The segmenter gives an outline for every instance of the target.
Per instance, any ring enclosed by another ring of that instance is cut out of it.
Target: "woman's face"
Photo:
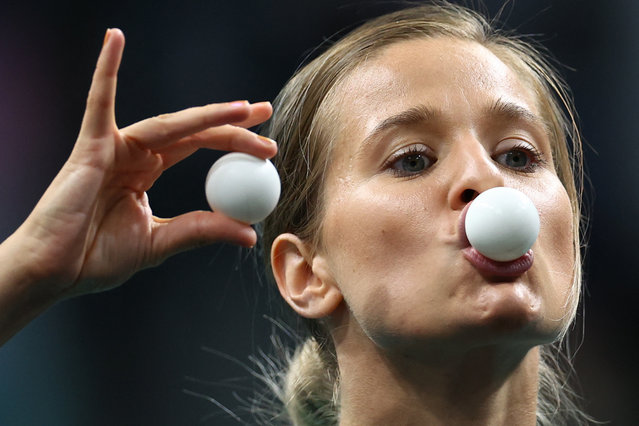
[[[348,307],[348,323],[360,329],[380,347],[405,349],[430,342],[466,347],[502,342],[534,346],[554,339],[569,319],[566,306],[573,279],[572,217],[569,199],[554,170],[549,138],[533,93],[502,61],[478,43],[445,38],[399,42],[357,68],[338,88],[335,103],[338,119],[336,143],[326,181],[326,208],[319,254],[325,261],[328,276],[339,288]],[[531,269],[514,278],[499,277],[478,269],[463,254],[464,244],[459,225],[461,213],[475,195],[498,185],[520,190],[532,200],[540,213],[541,231],[533,247],[534,261]]]

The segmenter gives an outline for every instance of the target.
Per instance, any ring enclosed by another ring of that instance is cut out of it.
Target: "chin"
[[[530,287],[522,282],[505,282],[503,283],[491,283],[483,290],[477,304],[465,318],[466,322],[463,327],[470,337],[478,343],[502,342],[523,343],[533,346],[549,343],[557,339],[563,328],[563,322],[548,320],[546,313],[546,305],[540,296],[532,292]]]
[[[528,287],[520,283],[493,283],[482,292],[479,307],[480,322],[485,322],[487,326],[491,325],[504,331],[515,330],[525,327],[540,320],[541,314],[541,302],[538,297],[531,292]]]

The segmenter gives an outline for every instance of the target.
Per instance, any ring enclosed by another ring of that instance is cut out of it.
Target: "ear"
[[[300,315],[307,318],[321,318],[329,315],[339,306],[343,299],[341,292],[335,282],[326,263],[325,258],[316,254],[312,254],[309,246],[294,234],[287,233],[279,235],[274,241],[271,250],[271,266],[281,295],[294,310]]]

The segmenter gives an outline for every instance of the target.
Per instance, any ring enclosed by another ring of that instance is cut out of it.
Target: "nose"
[[[500,169],[480,142],[473,138],[470,138],[455,145],[451,151],[449,159],[452,165],[453,170],[450,176],[451,180],[448,196],[448,204],[454,210],[461,210],[481,193],[491,188],[500,186],[504,186],[504,180]]]

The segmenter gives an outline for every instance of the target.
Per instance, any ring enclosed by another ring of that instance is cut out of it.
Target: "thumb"
[[[220,213],[204,211],[197,211],[184,214],[171,219],[154,218],[155,222],[153,231],[152,248],[153,260],[161,261],[180,252],[222,241],[231,243],[246,247],[252,247],[256,244],[257,236],[254,229],[248,225],[232,219]]]

